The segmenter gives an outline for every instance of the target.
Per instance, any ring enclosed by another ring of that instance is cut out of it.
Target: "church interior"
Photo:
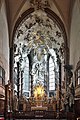
[[[6,120],[31,119],[39,119],[72,120],[80,120],[80,52],[80,22],[80,0],[0,0],[0,117]]]

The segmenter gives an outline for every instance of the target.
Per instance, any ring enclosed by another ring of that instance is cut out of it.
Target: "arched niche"
[[[14,54],[14,47],[15,49],[16,47],[19,51],[21,46],[21,51],[18,53],[22,54],[22,49],[23,43],[21,42],[20,44],[20,41],[27,41],[27,42],[24,46],[24,47],[27,51],[26,52],[26,56],[28,55],[31,61],[30,62],[31,66],[30,64],[31,70],[32,70],[33,66],[33,64],[36,60],[36,58],[34,62],[33,59],[35,56],[36,53],[38,57],[37,58],[40,63],[40,56],[38,56],[41,54],[44,55],[47,53],[46,63],[48,59],[49,54],[54,60],[54,54],[53,56],[54,51],[55,51],[57,58],[57,62],[59,65],[59,77],[58,86],[56,91],[58,96],[57,95],[58,99],[60,97],[61,87],[62,77],[63,79],[61,71],[63,67],[63,69],[63,73],[64,71],[63,65],[64,67],[64,64],[68,64],[69,60],[69,50],[67,44],[67,38],[64,26],[61,20],[53,11],[48,8],[45,8],[44,11],[40,10],[35,11],[34,8],[30,8],[22,14],[20,18],[18,19],[16,23],[13,31],[12,48],[11,47],[12,53],[10,54],[15,56],[13,58],[12,56],[12,61],[18,54],[16,53],[16,49]],[[30,78],[31,83],[30,90],[32,91],[31,94],[33,94],[33,79],[34,70],[32,73],[32,71],[29,71],[31,75]],[[36,62],[36,67],[38,71],[38,69],[41,64],[37,64]],[[13,83],[14,85],[13,72],[13,71],[11,73],[11,78],[13,79]],[[65,84],[64,89],[66,85],[66,75],[65,77]],[[46,71],[46,79],[48,78],[47,73]],[[11,66],[11,69],[15,68],[14,67],[14,66]],[[15,67],[17,68],[19,68],[19,65]],[[30,41],[32,42],[30,47]],[[14,63],[11,61],[13,65]],[[40,38],[40,40],[37,39]],[[41,53],[39,54],[39,51]],[[20,61],[22,59],[21,57]],[[45,89],[48,90],[48,89],[49,88]],[[52,44],[54,43],[55,45]],[[19,92],[18,95],[19,97]],[[29,36],[29,40],[28,38]],[[36,47],[37,45],[37,49]],[[19,73],[19,71],[17,72]],[[19,78],[19,74],[18,75]],[[18,48],[17,47],[18,45]],[[44,67],[44,64],[43,65]]]

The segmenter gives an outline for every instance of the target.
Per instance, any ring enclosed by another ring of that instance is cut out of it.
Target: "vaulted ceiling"
[[[51,10],[55,12],[53,13],[55,13],[59,16],[63,23],[65,27],[67,35],[69,35],[70,25],[71,20],[71,16],[73,5],[75,0],[48,0],[48,1],[50,5]],[[13,31],[14,26],[18,18],[21,17],[22,13],[29,9],[30,7],[29,1],[31,0],[5,0],[6,2],[7,15],[8,19],[9,28],[10,34],[10,38]]]

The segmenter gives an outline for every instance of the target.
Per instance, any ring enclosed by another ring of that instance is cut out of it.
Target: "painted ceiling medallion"
[[[50,7],[48,0],[30,0],[31,7],[34,7],[35,10],[39,10],[40,9],[44,10],[44,8],[49,7]]]

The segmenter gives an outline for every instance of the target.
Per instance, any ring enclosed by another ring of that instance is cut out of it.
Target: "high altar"
[[[36,85],[34,88],[34,95],[33,100],[35,104],[36,105],[32,105],[31,107],[31,110],[43,110],[47,111],[49,106],[49,100],[46,94],[45,95],[44,87],[43,86],[39,84],[40,85]],[[53,104],[53,103],[50,103],[50,105]],[[52,101],[51,100],[51,102],[52,102]],[[54,105],[55,105],[56,104],[54,104]],[[56,108],[55,107],[55,109],[56,109]]]
[[[34,88],[33,96],[32,96],[28,99],[27,99],[23,96],[20,97],[19,102],[20,108],[22,104],[23,108],[22,111],[26,111],[24,112],[29,111],[40,111],[38,110],[43,111],[50,111],[48,110],[52,111],[50,110],[55,111],[57,110],[56,105],[57,107],[57,100],[52,96],[53,97],[48,97],[45,93],[44,87],[41,85],[36,85]],[[18,108],[18,102],[16,98],[15,100],[17,101],[14,101],[15,105],[15,110],[19,109]]]

